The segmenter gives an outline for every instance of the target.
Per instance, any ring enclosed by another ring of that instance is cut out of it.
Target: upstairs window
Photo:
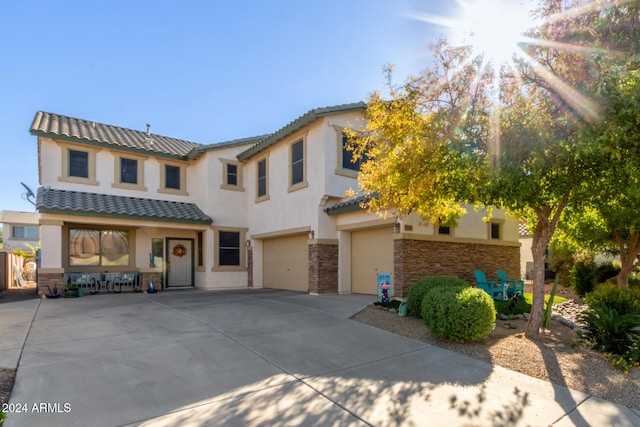
[[[301,139],[290,145],[289,154],[290,161],[289,182],[289,187],[288,191],[293,191],[307,186],[306,179],[305,148],[305,139]]]
[[[220,186],[221,189],[239,191],[244,191],[242,184],[242,163],[233,160],[219,159],[222,163],[222,183]]]
[[[68,163],[68,176],[71,177],[85,178],[89,178],[89,153],[85,151],[81,151],[69,149],[68,154],[69,158]]]
[[[187,188],[186,173],[187,168],[186,163],[181,163],[169,161],[160,161],[160,180],[161,186],[157,192],[164,193],[182,195],[188,196]]]
[[[146,158],[145,156],[132,155],[128,153],[124,154],[125,153],[114,152],[114,163],[115,167],[114,176],[114,182],[112,183],[112,187],[117,188],[129,189],[141,191],[147,191],[147,189],[144,185],[144,166]]]
[[[268,165],[267,158],[263,158],[257,162],[256,170],[257,174],[257,180],[256,184],[257,192],[257,201],[264,200],[268,198]]]
[[[294,185],[304,181],[304,150],[303,141],[301,140],[291,145],[291,185]]]
[[[237,165],[232,164],[228,164],[226,165],[227,169],[226,178],[227,185],[232,186],[237,186],[238,184],[238,169]]]
[[[135,159],[120,157],[120,182],[128,184],[138,184],[138,161]]]
[[[348,137],[346,133],[342,133],[342,168],[345,169],[355,171],[357,172],[361,170],[362,164],[366,162],[367,158],[362,156],[354,161],[354,152],[348,149]]]
[[[171,165],[165,165],[165,189],[181,190],[180,181],[180,167]]]
[[[61,150],[60,160],[61,158],[61,173],[57,181],[74,183],[86,185],[99,185],[96,179],[96,157],[100,149],[94,147],[86,146],[79,147],[77,144],[73,144],[57,141],[57,144]]]

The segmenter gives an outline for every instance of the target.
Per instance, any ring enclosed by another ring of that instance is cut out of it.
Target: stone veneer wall
[[[59,294],[63,292],[65,284],[63,282],[63,273],[39,273],[37,278],[38,282],[37,283],[38,295],[48,294],[48,290],[47,286],[56,287]]]
[[[338,244],[322,244],[316,243],[308,246],[309,260],[309,293],[316,294],[338,293]]]
[[[411,285],[420,279],[432,276],[443,275],[458,277],[471,283],[475,283],[474,269],[485,271],[488,280],[497,280],[497,269],[503,269],[509,278],[520,279],[520,248],[515,246],[430,241],[407,239],[396,239],[394,243],[394,271],[395,281],[394,288],[396,297],[405,298]]]
[[[247,251],[247,286],[249,287],[253,287],[253,251],[251,247],[249,247]]]
[[[162,283],[162,273],[158,272],[143,272],[140,279],[141,281],[141,289],[143,292],[146,291],[150,282],[154,284],[154,288],[159,291],[163,290]]]

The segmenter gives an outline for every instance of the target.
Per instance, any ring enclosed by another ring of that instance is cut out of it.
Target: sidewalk
[[[368,425],[527,426],[639,426],[639,412],[578,392],[349,320],[349,316],[363,308],[371,298],[359,295],[313,296],[293,292],[262,290],[206,292],[198,291],[166,292],[157,295],[129,294],[86,296],[78,299],[34,300],[0,304],[0,367],[19,366],[11,404],[26,405],[27,411],[9,414],[4,427],[49,426],[176,426]]]

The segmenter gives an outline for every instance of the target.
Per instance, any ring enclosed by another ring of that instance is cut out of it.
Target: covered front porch
[[[38,276],[38,294],[44,294],[55,287],[60,294],[67,284],[74,284],[90,292],[145,291],[151,283],[156,290],[172,288],[189,288],[197,286],[198,272],[205,272],[205,244],[213,242],[212,220],[193,204],[157,200],[64,191],[40,189],[38,195],[38,208],[41,214],[40,225],[42,246]]]

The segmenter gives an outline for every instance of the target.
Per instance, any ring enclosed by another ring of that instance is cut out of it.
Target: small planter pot
[[[65,298],[77,298],[78,296],[78,291],[77,289],[75,290],[65,290],[63,293]]]
[[[78,288],[77,293],[78,291],[78,297],[81,297],[85,295],[85,291],[84,288]]]

